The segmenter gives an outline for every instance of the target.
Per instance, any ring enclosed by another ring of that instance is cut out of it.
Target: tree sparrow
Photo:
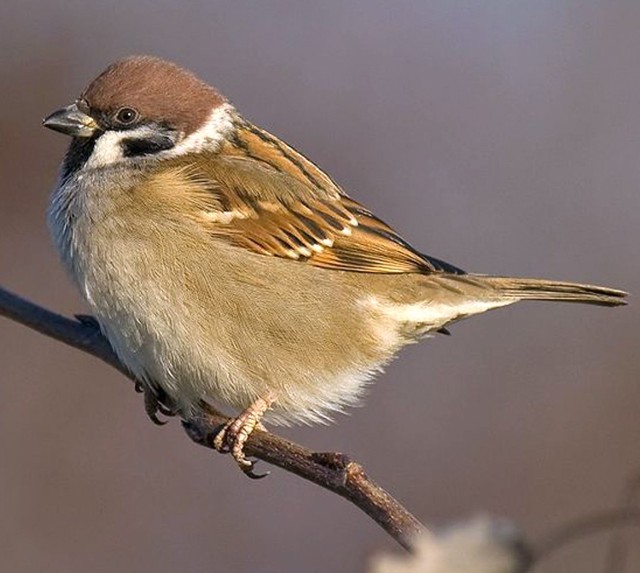
[[[243,444],[262,417],[275,424],[321,422],[359,400],[363,387],[403,347],[466,317],[524,300],[553,300],[615,306],[623,304],[624,291],[566,282],[469,274],[452,265],[415,250],[390,227],[350,197],[322,170],[285,142],[247,121],[219,92],[179,66],[154,57],[142,56],[118,60],[93,81],[75,102],[45,118],[44,126],[73,137],[49,205],[48,222],[62,259],[120,359],[143,384],[148,414],[168,410],[187,418],[205,402],[225,405],[241,412],[217,435],[216,448],[231,452],[239,465],[249,471],[252,465],[243,454]]]

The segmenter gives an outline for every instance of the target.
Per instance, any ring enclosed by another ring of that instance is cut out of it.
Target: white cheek
[[[126,137],[131,137],[131,133],[115,131],[107,131],[97,139],[93,150],[85,165],[86,168],[97,168],[111,165],[124,159],[121,143],[122,139]]]

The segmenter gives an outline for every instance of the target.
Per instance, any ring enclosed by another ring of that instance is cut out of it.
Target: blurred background
[[[640,4],[634,0],[412,1],[286,2],[157,1],[2,0],[0,12],[0,284],[61,312],[86,311],[55,258],[43,213],[67,139],[40,128],[40,118],[69,101],[112,60],[133,53],[154,53],[191,68],[226,94],[247,117],[298,147],[421,250],[473,271],[603,283],[639,293],[640,180]],[[257,483],[242,477],[231,460],[191,444],[175,421],[159,429],[146,420],[141,397],[123,377],[98,361],[2,319],[0,331],[0,572],[224,571],[274,573],[363,571],[370,552],[394,545],[376,525],[342,499],[279,470]],[[481,511],[512,517],[535,540],[571,518],[615,506],[625,485],[640,473],[640,312],[633,298],[630,307],[618,309],[528,303],[456,325],[452,335],[408,348],[374,385],[365,404],[332,426],[286,430],[284,434],[314,449],[345,451],[363,463],[373,477],[427,523],[441,524]],[[540,571],[601,572],[606,558],[608,536],[600,535],[569,546],[544,564]],[[633,546],[629,571],[640,569],[640,539]]]

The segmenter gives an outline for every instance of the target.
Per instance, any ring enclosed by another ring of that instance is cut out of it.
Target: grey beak
[[[98,130],[98,126],[95,120],[90,116],[79,109],[76,103],[55,111],[43,120],[43,126],[58,132],[75,137],[89,138]]]

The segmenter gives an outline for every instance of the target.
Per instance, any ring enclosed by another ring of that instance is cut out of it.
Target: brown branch
[[[291,472],[347,499],[367,514],[405,548],[409,549],[415,535],[426,530],[423,525],[388,493],[368,478],[362,466],[340,453],[316,453],[292,442],[265,431],[254,431],[245,447],[247,454]],[[119,360],[106,339],[92,321],[71,319],[45,309],[0,287],[0,315],[24,325],[40,333],[97,357],[118,370],[136,383],[135,378]],[[196,443],[211,448],[215,434],[227,419],[217,414],[208,412],[196,418],[183,421],[183,425],[188,436]]]

